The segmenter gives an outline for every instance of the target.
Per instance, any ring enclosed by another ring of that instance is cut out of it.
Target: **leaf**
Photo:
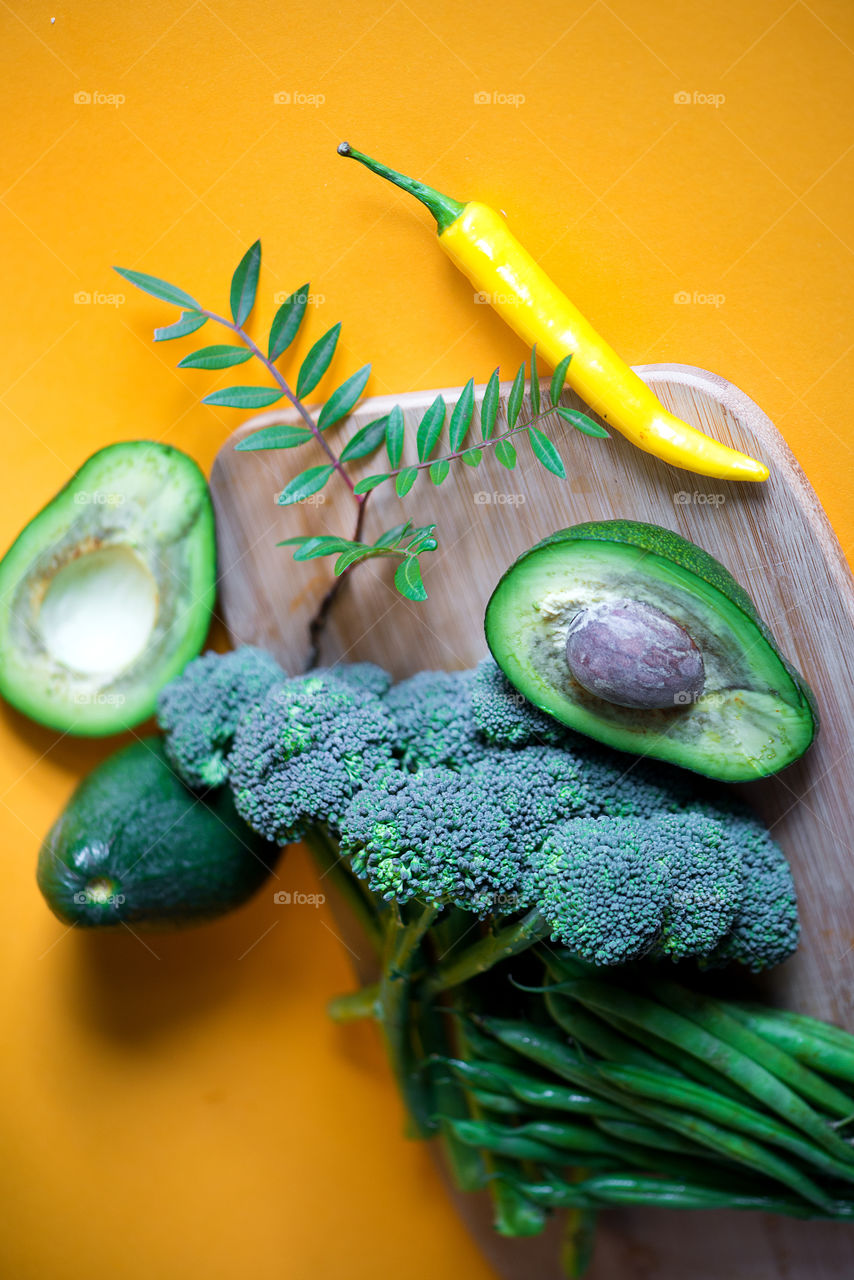
[[[154,329],[154,342],[174,339],[188,335],[200,329],[207,321],[207,316],[195,311],[184,311],[179,320],[168,326]]]
[[[343,449],[340,455],[340,461],[349,461],[367,456],[375,451],[385,440],[388,422],[388,414],[367,424],[355,432]]]
[[[233,275],[230,291],[230,303],[232,315],[236,326],[242,327],[252,311],[256,297],[261,257],[261,240],[256,240],[243,257]]]
[[[277,311],[271,326],[269,338],[268,355],[271,361],[277,360],[294,340],[304,316],[308,300],[310,285],[307,283],[286,298]]]
[[[514,380],[508,400],[507,418],[509,429],[515,427],[521,407],[525,384],[526,366],[523,362],[516,374]]]
[[[277,424],[254,432],[240,441],[235,446],[235,451],[251,451],[295,448],[313,438],[312,432],[306,428],[283,424]]]
[[[561,406],[556,406],[555,411],[562,419],[586,435],[602,438],[610,438],[609,432],[605,428],[588,416],[579,411]]]
[[[497,367],[490,376],[486,386],[481,406],[480,416],[481,424],[481,435],[483,440],[489,439],[493,433],[499,404],[499,371]]]
[[[504,467],[509,470],[513,470],[516,466],[517,458],[516,448],[508,440],[501,440],[495,447],[495,456],[497,461]]]
[[[406,521],[391,528],[379,536],[373,544],[375,548],[387,548],[395,545],[411,530],[411,521]]]
[[[423,416],[417,430],[417,449],[419,461],[427,461],[438,440],[445,422],[446,406],[442,395],[438,394]]]
[[[294,560],[300,562],[339,553],[360,544],[354,544],[348,539],[330,536],[320,536],[306,539],[294,554]]]
[[[406,556],[395,571],[394,584],[401,595],[410,600],[419,602],[427,599],[427,593],[423,583],[419,561],[416,556]]]
[[[284,392],[275,388],[251,386],[236,386],[216,391],[205,397],[202,402],[209,405],[214,405],[239,408],[262,408],[273,404],[282,398]]]
[[[562,479],[566,478],[566,473],[564,465],[554,445],[542,431],[533,426],[528,429],[528,436],[534,455],[546,469]]]
[[[480,464],[482,457],[482,451],[477,448],[470,448],[461,454],[461,461],[466,465],[472,467],[476,467]]]
[[[536,344],[533,345],[531,356],[530,398],[532,409],[532,414],[535,418],[539,413],[541,400],[540,393],[539,376],[536,353]]]
[[[330,464],[323,464],[308,469],[293,478],[279,495],[277,501],[279,505],[286,506],[299,502],[319,491],[327,482],[334,470],[334,466]]]
[[[550,386],[550,398],[553,404],[557,405],[565,383],[567,371],[572,358],[571,353],[563,358],[554,370]]]
[[[200,304],[184,291],[154,276],[118,267],[113,269],[136,287],[145,292],[166,302],[195,311],[201,310]]]
[[[232,345],[214,345],[199,350],[183,358],[178,364],[177,368],[187,368],[211,370],[218,370],[242,364],[252,358],[252,352],[244,347]]]
[[[429,477],[432,483],[437,486],[441,485],[448,475],[450,468],[450,462],[446,459],[440,459],[431,465],[429,469]]]
[[[413,531],[411,539],[408,544],[406,549],[408,554],[419,553],[423,550],[433,550],[438,544],[434,536],[436,525],[430,525],[419,528]]]
[[[391,477],[386,473],[381,474],[375,474],[364,478],[357,482],[354,488],[354,492],[357,496],[371,491],[379,485]]]
[[[334,568],[335,575],[339,576],[352,565],[371,556],[371,548],[366,547],[355,544],[351,549],[342,553],[336,562]]]
[[[455,453],[459,450],[468,432],[472,420],[474,405],[474,379],[470,378],[463,389],[453,409],[449,424],[449,435],[450,451]]]
[[[344,418],[349,414],[359,399],[370,376],[371,365],[367,364],[350,376],[331,395],[323,406],[318,419],[318,426],[322,431]]]
[[[310,393],[316,386],[329,366],[334,354],[341,328],[340,321],[324,334],[311,348],[301,366],[298,376],[296,392],[300,398]]]
[[[390,466],[396,470],[400,465],[404,441],[405,427],[403,413],[399,405],[395,405],[388,416],[388,424],[386,434],[386,445]]]
[[[418,467],[411,466],[406,468],[398,474],[395,483],[396,492],[399,497],[404,497],[411,489],[417,478],[418,472]]]

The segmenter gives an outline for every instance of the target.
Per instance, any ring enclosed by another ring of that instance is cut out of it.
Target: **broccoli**
[[[281,845],[300,838],[313,823],[335,828],[341,814],[353,795],[386,770],[393,768],[394,723],[382,701],[363,687],[355,691],[345,681],[328,674],[310,674],[275,685],[261,702],[249,707],[238,724],[229,761],[231,783],[238,811],[254,830]]]
[[[166,734],[164,745],[167,759],[185,784],[197,791],[215,788],[224,784],[229,774],[228,755],[239,719],[249,708],[262,700],[271,688],[287,679],[285,672],[267,652],[250,645],[225,654],[209,652],[191,661],[180,675],[163,689],[158,700],[158,723]]]
[[[473,718],[478,731],[487,742],[497,746],[556,745],[566,741],[579,741],[578,737],[549,715],[540,711],[512,686],[500,668],[490,657],[482,661],[475,670],[471,688]]]
[[[342,681],[355,691],[361,690],[377,696],[384,696],[392,684],[391,675],[378,665],[370,662],[360,662],[351,664],[340,663],[331,668],[315,668],[309,673],[313,675],[330,675]]]
[[[440,765],[463,769],[489,753],[489,747],[478,735],[472,711],[472,688],[475,672],[470,670],[456,672],[424,671],[392,687],[385,700],[397,724],[398,751],[406,768]]]
[[[697,811],[643,818],[633,816],[570,820],[548,835],[531,876],[539,894],[538,905],[555,938],[580,957],[598,965],[619,963],[647,954],[677,958],[710,954],[732,928],[743,890],[743,871],[736,829],[728,819],[717,820]],[[779,947],[785,944],[788,928],[766,921]]]
[[[746,809],[734,809],[729,819],[740,856],[742,879],[733,926],[721,943],[708,957],[705,963],[712,965],[734,961],[742,964],[755,973],[782,962],[796,950],[799,942],[799,926],[796,891],[791,871],[783,852],[757,818]]]
[[[538,892],[538,907],[554,938],[564,943],[575,955],[596,965],[618,964],[645,954],[657,939],[668,900],[671,868],[663,848],[650,838],[649,820],[630,818],[584,818],[569,821],[546,837],[540,858],[530,877]]]
[[[512,819],[486,790],[473,786],[468,776],[444,767],[426,767],[417,772],[387,775],[382,784],[359,791],[345,811],[340,824],[342,853],[351,856],[354,873],[367,880],[372,892],[401,903],[415,897],[434,905],[454,904],[481,915],[517,910],[522,872],[519,843]]]

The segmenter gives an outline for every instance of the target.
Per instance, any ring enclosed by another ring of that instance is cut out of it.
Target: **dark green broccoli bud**
[[[654,820],[655,839],[670,867],[668,898],[663,915],[661,936],[655,948],[655,954],[675,959],[709,954],[732,926],[743,890],[742,858],[729,821],[715,821],[700,811],[676,814],[664,814]]]
[[[583,761],[570,752],[546,746],[530,746],[515,750],[494,749],[472,765],[469,775],[475,791],[488,794],[512,824],[523,852],[529,860],[540,848],[549,831],[569,818],[597,814],[598,807],[584,774]]]
[[[250,708],[238,725],[230,758],[231,783],[238,811],[254,830],[281,845],[300,838],[312,823],[324,824],[334,829],[351,796],[394,765],[392,754],[396,726],[381,700],[363,689],[356,691],[332,675],[308,675],[288,680],[270,690],[263,702]]]
[[[478,735],[473,717],[471,692],[475,673],[472,669],[458,672],[424,671],[393,686],[384,700],[397,724],[398,753],[406,767],[445,765],[454,768],[464,768],[486,755],[489,749]]]
[[[317,675],[330,675],[342,681],[354,690],[363,690],[376,696],[383,697],[392,685],[391,675],[378,665],[370,662],[360,662],[358,663],[340,663],[330,668],[315,668],[308,674]]]
[[[552,938],[563,943],[577,956],[596,965],[619,964],[645,954],[658,937],[667,903],[670,883],[670,867],[665,853],[651,837],[647,820],[628,818],[583,818],[569,821],[546,838],[541,857],[531,877],[538,892],[538,908],[552,931]]]
[[[383,784],[359,792],[345,811],[340,824],[342,852],[351,856],[354,873],[367,880],[371,890],[384,898],[404,902],[414,897],[430,904],[453,904],[482,915],[492,912],[507,913],[524,907],[518,890],[522,880],[519,849],[512,823],[481,787],[472,787],[469,776],[443,767],[425,767],[417,773],[388,774]]]
[[[158,700],[158,723],[166,734],[164,745],[167,759],[185,784],[199,790],[221,786],[229,776],[228,756],[238,721],[248,708],[262,701],[269,689],[287,679],[286,673],[267,652],[250,645],[224,654],[209,652],[189,662],[183,672],[163,689]]]
[[[482,661],[475,670],[472,686],[472,712],[476,728],[485,740],[494,745],[518,747],[537,744],[556,745],[565,742],[579,742],[581,739],[552,718],[537,708],[511,685],[500,668],[490,657]]]
[[[783,852],[757,818],[746,809],[738,809],[729,819],[735,841],[740,851],[742,879],[737,910],[732,928],[707,961],[711,965],[737,961],[756,973],[782,962],[796,951],[800,939],[796,892],[791,871]]]

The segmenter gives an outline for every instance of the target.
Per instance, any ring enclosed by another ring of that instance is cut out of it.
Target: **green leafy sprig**
[[[434,485],[441,485],[456,462],[476,468],[489,449],[503,467],[513,470],[517,463],[517,442],[526,436],[534,458],[550,473],[565,479],[566,469],[554,443],[537,424],[557,418],[589,436],[608,436],[605,430],[587,415],[559,404],[571,358],[568,354],[553,372],[547,405],[542,406],[536,348],[515,374],[507,405],[507,430],[495,435],[500,396],[499,370],[495,368],[486,385],[479,413],[479,438],[473,439],[475,390],[473,378],[467,382],[449,416],[443,396],[437,396],[421,417],[414,431],[418,463],[403,463],[406,429],[402,408],[397,404],[386,415],[362,426],[339,450],[328,430],[348,417],[358,404],[372,371],[370,363],[357,370],[332,392],[317,415],[305,403],[331,365],[341,331],[338,322],[315,342],[301,363],[293,389],[276,364],[295,340],[304,319],[309,296],[308,282],[286,298],[273,317],[265,353],[245,330],[256,300],[261,261],[261,241],[256,241],[240,260],[230,285],[231,320],[204,307],[185,291],[155,276],[118,267],[116,271],[137,288],[182,310],[178,321],[154,331],[155,342],[189,336],[211,321],[227,329],[240,343],[206,346],[183,358],[177,367],[215,371],[241,366],[255,359],[271,381],[264,385],[240,384],[214,391],[202,399],[205,404],[251,410],[266,409],[284,400],[294,409],[299,422],[271,425],[252,432],[234,447],[241,452],[288,450],[316,441],[327,460],[304,470],[287,483],[276,499],[281,506],[295,505],[319,492],[336,474],[347,487],[356,507],[352,536],[303,536],[284,539],[278,546],[293,546],[295,561],[334,556],[334,580],[310,626],[312,662],[316,660],[323,625],[342,582],[358,563],[379,557],[395,559],[394,585],[401,595],[416,602],[427,598],[419,557],[438,547],[434,524],[413,528],[411,520],[386,530],[371,544],[363,539],[365,508],[372,490],[392,480],[398,497],[405,497],[424,470]],[[384,447],[389,469],[354,480],[349,465],[372,456]],[[526,389],[532,416],[519,422]],[[448,449],[438,449],[447,422]]]

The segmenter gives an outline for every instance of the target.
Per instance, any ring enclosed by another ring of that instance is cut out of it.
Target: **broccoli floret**
[[[335,830],[341,814],[353,795],[395,764],[392,755],[396,726],[381,700],[364,689],[356,691],[332,675],[309,675],[288,680],[270,690],[263,702],[249,709],[238,725],[230,758],[231,782],[238,811],[254,830],[281,845],[300,838],[311,824],[324,824]]]
[[[397,724],[398,751],[406,768],[441,765],[463,769],[485,756],[489,749],[478,735],[472,712],[472,688],[475,672],[470,670],[456,672],[424,671],[392,687],[385,701]]]
[[[742,858],[730,822],[713,820],[700,811],[677,814],[665,814],[653,821],[656,843],[663,850],[670,868],[668,898],[663,917],[661,935],[654,952],[675,960],[688,956],[706,956],[726,934],[732,925],[743,890]]]
[[[647,953],[659,934],[670,888],[670,867],[665,853],[650,838],[649,821],[633,818],[583,818],[569,821],[546,838],[540,861],[530,877],[538,892],[538,908],[552,931],[552,938],[565,944],[576,955],[596,965],[618,964]]]
[[[556,720],[542,712],[512,686],[498,665],[488,657],[481,662],[475,670],[472,686],[472,711],[476,728],[486,741],[497,746],[524,746],[536,744],[552,745],[579,739]]]
[[[593,814],[598,811],[584,776],[582,763],[572,753],[545,746],[529,746],[518,750],[494,750],[473,764],[469,772],[471,784],[477,792],[488,794],[512,823],[523,852],[530,859],[537,853],[549,831],[569,818]]]
[[[721,955],[747,963],[756,951],[740,935],[738,922],[744,910],[747,932],[761,935],[764,963],[787,945],[791,922],[765,912],[750,916],[750,892],[745,899],[745,880],[752,876],[744,860],[747,846],[738,822],[724,812],[717,819],[699,811],[658,815],[654,818],[610,817],[570,820],[549,835],[532,873],[542,913],[556,938],[584,959],[597,964],[615,964],[646,954],[678,959],[693,955],[708,956],[721,943]],[[766,894],[759,894],[765,908]]]
[[[331,668],[316,668],[309,674],[316,675],[330,675],[342,681],[355,691],[360,690],[381,697],[385,695],[391,686],[392,680],[388,672],[378,665],[370,662],[349,663],[340,663]]]
[[[783,852],[757,818],[747,810],[735,811],[729,818],[740,855],[742,879],[735,918],[731,930],[708,959],[710,966],[734,961],[744,965],[755,973],[780,963],[796,951],[799,940],[799,925],[796,892],[791,871]]]
[[[260,702],[272,687],[286,680],[286,674],[267,652],[250,645],[224,654],[209,652],[191,661],[180,675],[163,689],[158,699],[158,723],[166,735],[164,745],[167,758],[184,783],[194,789],[203,790],[221,786],[227,779],[229,771],[228,756],[238,721],[248,708]]]
[[[478,914],[514,911],[524,905],[519,899],[521,872],[519,845],[512,821],[486,791],[472,786],[470,777],[444,767],[426,767],[417,772],[388,775],[383,784],[358,792],[341,820],[341,851],[351,856],[354,873],[367,880],[372,891],[384,898],[404,902],[414,897],[437,905],[454,904]]]

